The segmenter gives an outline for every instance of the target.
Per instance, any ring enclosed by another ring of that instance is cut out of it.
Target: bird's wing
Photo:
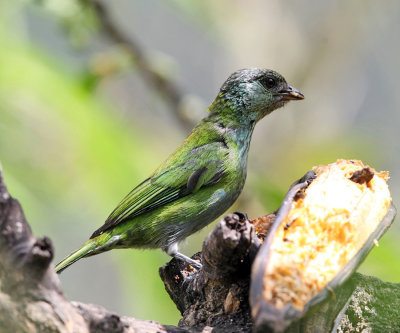
[[[166,163],[166,166],[158,169],[154,175],[140,184],[129,193],[119,204],[106,220],[105,224],[93,233],[91,239],[101,234],[105,231],[123,222],[141,214],[145,213],[190,194],[198,191],[203,187],[216,183],[225,172],[224,163],[227,157],[228,152],[226,145],[219,141],[206,144],[202,146],[191,149],[176,156],[173,161],[166,161],[176,163]]]

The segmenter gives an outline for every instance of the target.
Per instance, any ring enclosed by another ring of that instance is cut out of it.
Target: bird
[[[304,99],[304,95],[286,82],[285,78],[277,72],[269,69],[248,68],[236,71],[224,82],[217,96],[207,110],[209,114],[199,122],[179,147],[146,179],[134,188],[114,209],[101,227],[94,231],[89,240],[81,247],[59,263],[56,267],[57,274],[80,259],[118,248],[161,249],[171,256],[184,261],[197,269],[201,269],[201,264],[187,256],[179,252],[178,243],[203,228],[225,212],[237,199],[243,188],[247,173],[247,162],[250,142],[256,123],[276,109],[284,106],[288,101]]]

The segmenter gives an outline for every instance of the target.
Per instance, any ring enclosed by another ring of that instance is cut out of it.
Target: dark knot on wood
[[[31,282],[40,280],[47,271],[53,258],[54,250],[50,239],[46,237],[36,239],[33,235],[30,227],[26,220],[19,202],[11,197],[7,191],[2,176],[0,178],[0,254],[3,259],[0,263],[0,276],[2,283],[2,291],[13,290],[16,285],[23,286],[28,289],[32,284]],[[16,289],[21,292],[21,286]],[[22,281],[30,281],[30,283],[25,283]]]

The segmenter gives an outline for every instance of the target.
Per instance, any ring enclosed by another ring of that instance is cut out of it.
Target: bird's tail
[[[81,259],[84,257],[88,256],[90,252],[92,252],[98,245],[96,239],[92,239],[87,242],[80,248],[56,265],[55,269],[57,273],[61,273],[61,272],[72,264]]]

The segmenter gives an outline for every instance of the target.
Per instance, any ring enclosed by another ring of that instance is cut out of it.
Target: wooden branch
[[[100,0],[80,0],[85,4],[89,5],[94,9],[104,33],[112,42],[123,46],[125,50],[137,67],[145,81],[162,96],[170,107],[172,113],[177,121],[186,130],[193,128],[193,123],[180,112],[182,103],[184,99],[185,95],[175,82],[158,72],[152,64],[142,46],[132,37],[132,33],[129,35],[125,34],[112,18],[107,7]]]
[[[53,267],[50,263],[53,257],[53,247],[49,238],[34,238],[18,202],[10,196],[4,183],[0,165],[0,324],[1,332],[105,332],[109,333],[136,332],[186,332],[186,330],[170,326],[164,326],[152,321],[144,321],[126,317],[121,317],[98,306],[67,301],[62,293],[60,281]]]
[[[204,242],[202,252],[192,257],[201,261],[204,267],[198,271],[179,260],[174,259],[160,269],[160,275],[169,294],[183,315],[178,327],[162,325],[152,321],[146,321],[120,316],[96,305],[67,301],[63,295],[60,282],[51,262],[53,255],[53,247],[50,239],[34,237],[17,200],[13,199],[7,192],[0,167],[0,332],[103,332],[112,333],[143,332],[214,332],[246,332],[257,331],[257,327],[253,327],[248,299],[250,279],[250,268],[259,245],[259,241],[254,232],[254,227],[243,214],[237,213],[228,215],[220,221]],[[335,326],[341,332],[368,329],[379,332],[400,331],[400,285],[383,282],[375,278],[354,274],[336,293],[298,323],[296,330],[300,332],[309,330],[325,332],[327,328]]]
[[[249,332],[252,326],[248,298],[250,279],[250,271],[252,260],[260,244],[253,227],[245,218],[243,214],[230,214],[220,221],[204,242],[202,255],[199,253],[192,258],[201,259],[204,268],[197,272],[191,271],[190,266],[178,260],[174,259],[165,266],[160,268],[160,275],[171,298],[175,303],[183,316],[178,326],[197,328],[206,326],[217,327],[219,332]]]

